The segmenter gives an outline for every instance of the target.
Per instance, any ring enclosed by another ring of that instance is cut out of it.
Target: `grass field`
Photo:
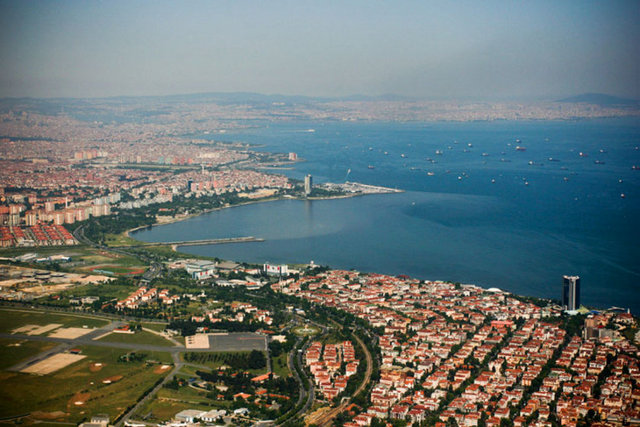
[[[141,242],[125,235],[125,233],[121,233],[119,234],[105,234],[105,241],[106,245],[111,247],[116,246],[133,246],[140,245]]]
[[[282,353],[277,357],[272,359],[272,368],[275,375],[279,377],[285,378],[291,375],[291,373],[287,365],[287,359],[288,353]]]
[[[202,410],[223,409],[229,410],[230,402],[226,401],[217,401],[206,398],[207,392],[197,390],[188,386],[184,386],[176,390],[165,388],[161,388],[153,400],[148,403],[138,412],[138,416],[145,416],[151,414],[146,421],[157,422],[166,421],[174,417],[176,413],[186,409],[198,409]],[[190,376],[179,375],[178,377],[187,378]]]
[[[101,319],[72,314],[63,314],[53,313],[24,309],[18,309],[0,308],[0,332],[9,333],[19,327],[30,324],[43,326],[52,323],[62,324],[62,327],[82,327],[86,325],[89,328],[105,326],[109,321]]]
[[[7,369],[28,358],[50,349],[59,344],[49,342],[31,341],[8,339],[0,338],[0,370]]]
[[[145,328],[156,331],[157,332],[163,332],[165,329],[167,325],[166,323],[154,323],[142,322],[141,324],[143,328]]]
[[[103,299],[113,299],[111,298],[123,299],[137,289],[137,286],[132,285],[130,286],[124,286],[107,282],[99,285],[90,284],[76,287],[71,290],[60,293],[62,297],[65,297],[73,295],[74,297],[95,296],[103,297]]]
[[[147,344],[152,345],[172,347],[173,343],[160,336],[144,331],[139,331],[134,334],[112,333],[100,339],[99,341],[119,343],[126,343]]]
[[[35,253],[40,257],[44,257],[57,254],[63,254],[72,258],[71,262],[67,264],[64,263],[60,265],[64,270],[83,274],[90,273],[90,269],[102,265],[110,265],[119,270],[114,272],[120,274],[147,267],[144,263],[137,258],[131,256],[113,253],[83,245],[78,246],[56,247],[14,248],[4,249],[0,249],[0,256],[9,257],[17,256],[27,253]],[[39,268],[48,269],[46,264],[38,265]],[[131,242],[136,242],[132,238]]]
[[[168,371],[161,374],[154,372],[157,365],[138,362],[120,363],[117,359],[127,351],[101,348],[88,346],[81,349],[86,358],[49,375],[39,376],[20,373],[0,372],[0,417],[3,417],[35,411],[45,414],[40,416],[47,420],[47,413],[59,412],[57,417],[48,421],[78,422],[88,414],[107,413],[113,419],[121,413]],[[158,359],[159,354],[148,354],[146,359]],[[105,380],[112,380],[104,384]]]

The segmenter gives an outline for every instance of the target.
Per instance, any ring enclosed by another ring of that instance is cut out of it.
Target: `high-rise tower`
[[[308,196],[311,194],[313,184],[312,183],[312,176],[309,174],[305,176],[304,183],[304,187],[305,195]]]
[[[577,310],[580,306],[580,276],[563,276],[562,295],[562,306],[567,310]]]

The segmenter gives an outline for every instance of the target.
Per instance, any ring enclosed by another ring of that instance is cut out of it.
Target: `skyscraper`
[[[304,183],[304,188],[305,194],[306,196],[310,195],[310,194],[312,190],[312,176],[309,174],[305,176]]]
[[[577,310],[580,306],[580,276],[563,276],[562,297],[562,306],[567,310]]]

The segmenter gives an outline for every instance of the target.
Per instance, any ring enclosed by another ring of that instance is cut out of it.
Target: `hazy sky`
[[[180,1],[0,1],[0,96],[79,97],[244,91],[321,96],[392,93],[430,98],[531,99],[597,92],[640,98],[640,1],[416,1]]]

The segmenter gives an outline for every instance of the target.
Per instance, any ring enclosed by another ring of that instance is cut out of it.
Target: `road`
[[[126,251],[121,248],[113,248],[98,244],[92,241],[85,236],[84,229],[87,225],[83,225],[73,230],[73,235],[75,239],[82,243],[102,250],[106,250],[140,259],[150,265],[150,267],[143,275],[143,280],[150,281],[157,277],[161,274],[163,268],[162,264],[155,261],[143,254],[139,254]]]
[[[315,424],[324,427],[331,426],[334,419],[350,405],[352,398],[356,396],[365,389],[370,381],[373,369],[373,359],[368,349],[365,344],[357,335],[353,334],[353,336],[364,352],[367,365],[367,367],[363,381],[353,394],[352,396],[345,400],[340,405],[314,417],[307,420],[308,424]]]

